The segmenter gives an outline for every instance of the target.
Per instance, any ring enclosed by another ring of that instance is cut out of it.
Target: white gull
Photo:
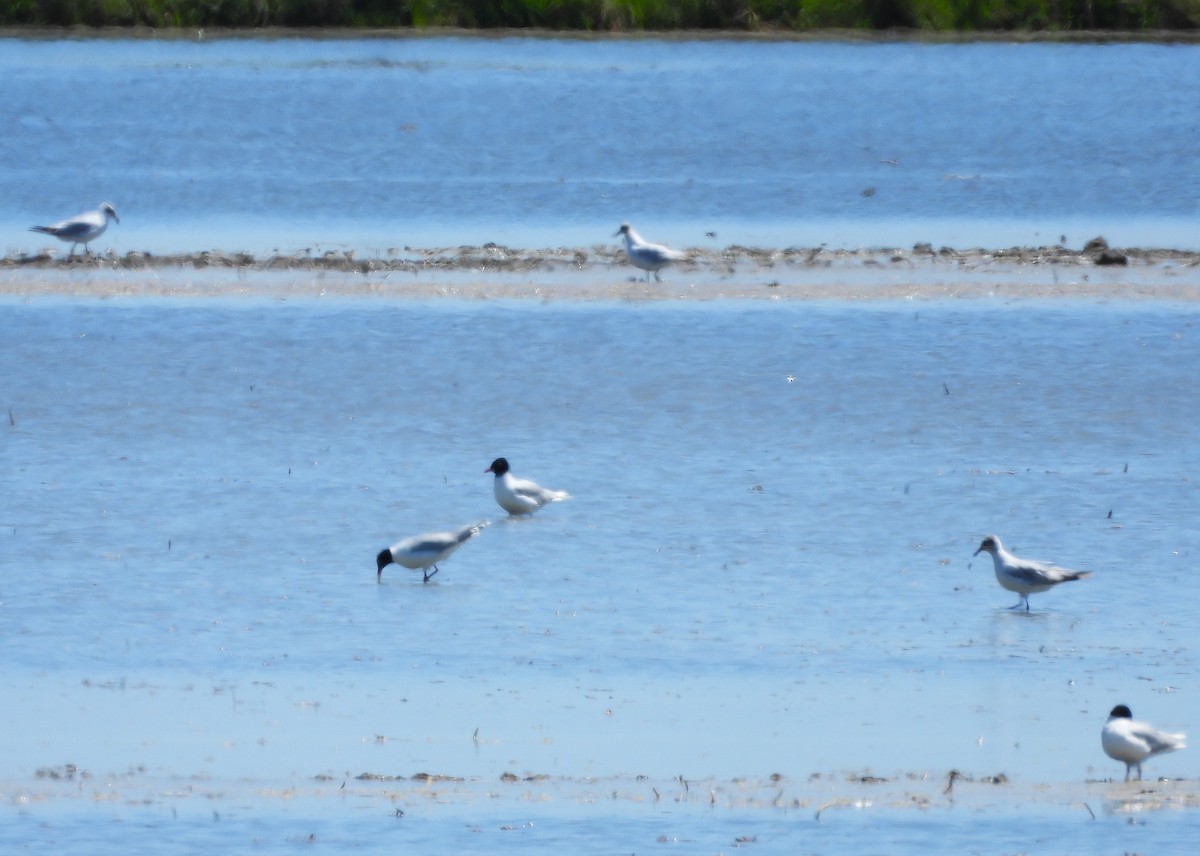
[[[646,242],[633,228],[629,223],[623,223],[615,235],[623,235],[627,257],[634,266],[647,272],[646,279],[647,283],[652,272],[656,281],[661,281],[658,272],[673,262],[685,259],[687,254],[669,248],[663,245]]]
[[[76,246],[80,243],[84,244],[85,252],[90,253],[88,243],[103,234],[107,227],[110,218],[119,223],[119,218],[112,204],[106,202],[101,204],[97,210],[83,213],[49,226],[30,226],[30,231],[48,234],[72,244],[69,256],[73,255]]]
[[[1122,704],[1113,708],[1101,734],[1102,747],[1107,756],[1126,764],[1125,781],[1129,781],[1131,770],[1136,767],[1139,781],[1142,777],[1141,763],[1154,756],[1186,748],[1186,735],[1162,732],[1143,722],[1133,720],[1130,708]]]
[[[381,579],[383,569],[388,565],[393,563],[406,568],[423,571],[425,583],[438,571],[437,563],[445,559],[466,542],[477,535],[488,525],[488,521],[482,521],[450,532],[430,533],[407,538],[380,552],[377,556],[377,580]],[[431,566],[434,573],[428,572]]]
[[[1021,601],[1010,608],[1017,609],[1024,605],[1026,612],[1030,611],[1028,595],[1043,592],[1061,583],[1090,577],[1092,573],[1088,571],[1074,571],[1043,562],[1018,558],[1007,551],[997,535],[987,535],[974,555],[984,551],[991,555],[997,580],[1002,587],[1020,595]]]
[[[545,488],[531,481],[515,477],[510,471],[510,465],[506,458],[501,457],[494,460],[489,468],[484,472],[494,472],[494,495],[499,505],[511,515],[520,515],[531,514],[550,502],[561,501],[571,497],[567,492]]]

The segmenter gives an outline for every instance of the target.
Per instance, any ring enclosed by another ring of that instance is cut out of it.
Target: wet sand
[[[60,253],[12,254],[0,260],[0,296],[59,296],[328,297],[592,300],[742,299],[865,300],[972,298],[1075,298],[1200,300],[1200,251],[1111,247],[1096,238],[1080,251],[1061,246],[959,249],[921,244],[908,248],[832,249],[821,247],[689,249],[688,258],[663,272],[661,282],[649,281],[627,263],[623,251],[610,246],[519,249],[496,245],[392,249],[383,255],[361,256],[350,250],[259,257],[243,252],[208,251],[162,256],[144,252],[81,254],[69,259]]]

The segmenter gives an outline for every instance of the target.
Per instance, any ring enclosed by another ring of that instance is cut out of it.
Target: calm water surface
[[[308,840],[368,850],[641,852],[674,841],[692,853],[726,851],[745,835],[763,852],[861,852],[863,840],[902,854],[987,841],[986,851],[1167,850],[1197,835],[1196,812],[1155,812],[1133,824],[1104,808],[1120,785],[1083,785],[1122,772],[1099,751],[1099,726],[1117,701],[1172,731],[1195,726],[1195,576],[1199,318],[1192,304],[557,304],[328,301],[41,300],[0,304],[6,410],[0,564],[4,813],[0,839],[12,847],[49,843],[114,851],[134,841],[176,853],[236,843],[284,853]],[[1003,773],[1030,798],[952,806],[918,812],[881,797],[877,806],[813,814],[853,773],[940,784],[951,767],[975,777]],[[1034,598],[1032,615],[1007,611],[1014,599],[972,553],[985,532],[998,532],[1015,551],[1094,570],[1096,577]],[[373,553],[402,536],[486,518],[494,525],[444,564],[434,583],[393,567],[376,584]],[[526,521],[502,518],[483,469],[500,453],[521,473],[575,495]],[[442,784],[360,784],[362,774],[451,776]],[[1187,752],[1151,761],[1147,775],[1190,776]],[[540,778],[504,790],[503,773]],[[65,763],[87,773],[52,779]]]
[[[1067,243],[1077,247],[1098,233],[1117,245],[1199,247],[1195,224],[1200,216],[1200,45],[904,44],[417,38],[356,40],[290,39],[2,40],[0,58],[6,96],[0,101],[0,229],[6,251],[31,251],[44,245],[25,229],[112,200],[124,219],[96,248],[126,251],[273,250],[344,247],[385,254],[406,247],[497,241],[520,247],[609,244],[618,222],[631,219],[648,236],[688,246],[764,245],[907,246],[918,240],[958,246]]]
[[[370,852],[766,852],[1186,852],[1200,831],[1196,811],[1128,811],[1142,788],[1102,782],[1122,771],[1099,751],[1098,728],[1118,700],[1166,729],[1194,728],[1198,600],[1194,583],[1198,331],[1195,305],[1094,303],[579,305],[232,298],[206,301],[41,299],[0,303],[5,429],[0,472],[1,844],[6,851],[292,852],[301,847]],[[1115,243],[1198,248],[1200,47],[1143,45],[948,45],[424,38],[0,41],[0,227],[6,253],[43,246],[25,228],[112,200],[123,218],[94,249],[152,250],[351,248],[372,253],[493,240],[524,247],[605,244],[621,219],[681,246],[1080,243],[1098,233]],[[1018,552],[1095,570],[1095,578],[1037,597],[1026,616],[972,552],[990,531]],[[395,567],[375,582],[373,554],[399,537],[487,518],[495,522],[427,584]],[[501,453],[523,474],[575,495],[529,520],[503,519],[483,468]],[[1151,761],[1146,774],[1191,777],[1187,752]],[[949,769],[965,772],[952,797],[942,792]]]

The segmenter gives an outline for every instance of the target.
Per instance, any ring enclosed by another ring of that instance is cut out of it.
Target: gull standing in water
[[[1136,767],[1139,781],[1142,777],[1141,763],[1154,756],[1186,748],[1186,735],[1161,732],[1146,723],[1133,720],[1130,708],[1122,704],[1113,708],[1101,734],[1102,748],[1108,756],[1126,764],[1125,782],[1129,781],[1131,770]]]
[[[430,533],[407,538],[377,554],[377,581],[381,579],[383,569],[388,565],[393,563],[410,569],[423,571],[425,583],[438,571],[437,563],[449,556],[463,544],[480,533],[490,523],[483,521],[476,524],[470,524],[452,532]],[[431,566],[434,573],[428,572]]]
[[[1093,573],[1086,571],[1074,571],[1043,562],[1020,559],[1008,552],[997,535],[987,535],[974,555],[985,552],[991,555],[997,580],[1004,589],[1020,594],[1021,600],[1011,609],[1017,609],[1024,605],[1025,611],[1030,612],[1028,595],[1043,592],[1061,583],[1090,577]]]
[[[544,488],[531,481],[515,477],[510,471],[510,465],[506,458],[501,457],[494,460],[489,468],[484,472],[494,472],[494,495],[499,505],[511,515],[520,515],[531,514],[550,502],[560,501],[570,498],[568,492]]]
[[[97,210],[80,214],[71,218],[49,226],[30,226],[30,231],[48,234],[72,244],[69,256],[73,256],[76,244],[84,243],[86,253],[90,253],[88,243],[103,234],[107,227],[110,218],[119,224],[119,218],[112,204],[106,202],[101,204]]]
[[[674,261],[686,259],[686,254],[661,245],[648,243],[637,233],[629,223],[623,223],[614,236],[623,235],[628,259],[636,267],[647,272],[646,279],[647,283],[652,272],[656,281],[661,281],[658,272]]]

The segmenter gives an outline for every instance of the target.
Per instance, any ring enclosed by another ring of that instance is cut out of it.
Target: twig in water
[[[1083,803],[1084,807],[1088,810],[1090,816],[1093,821],[1097,818],[1096,817],[1093,811],[1087,803]]]
[[[819,807],[815,815],[814,819],[819,821],[822,812],[831,807],[835,806],[837,803],[837,801],[833,801],[825,804]]]
[[[956,769],[952,769],[949,773],[948,782],[944,792],[945,795],[950,795],[955,781],[961,774]]]

